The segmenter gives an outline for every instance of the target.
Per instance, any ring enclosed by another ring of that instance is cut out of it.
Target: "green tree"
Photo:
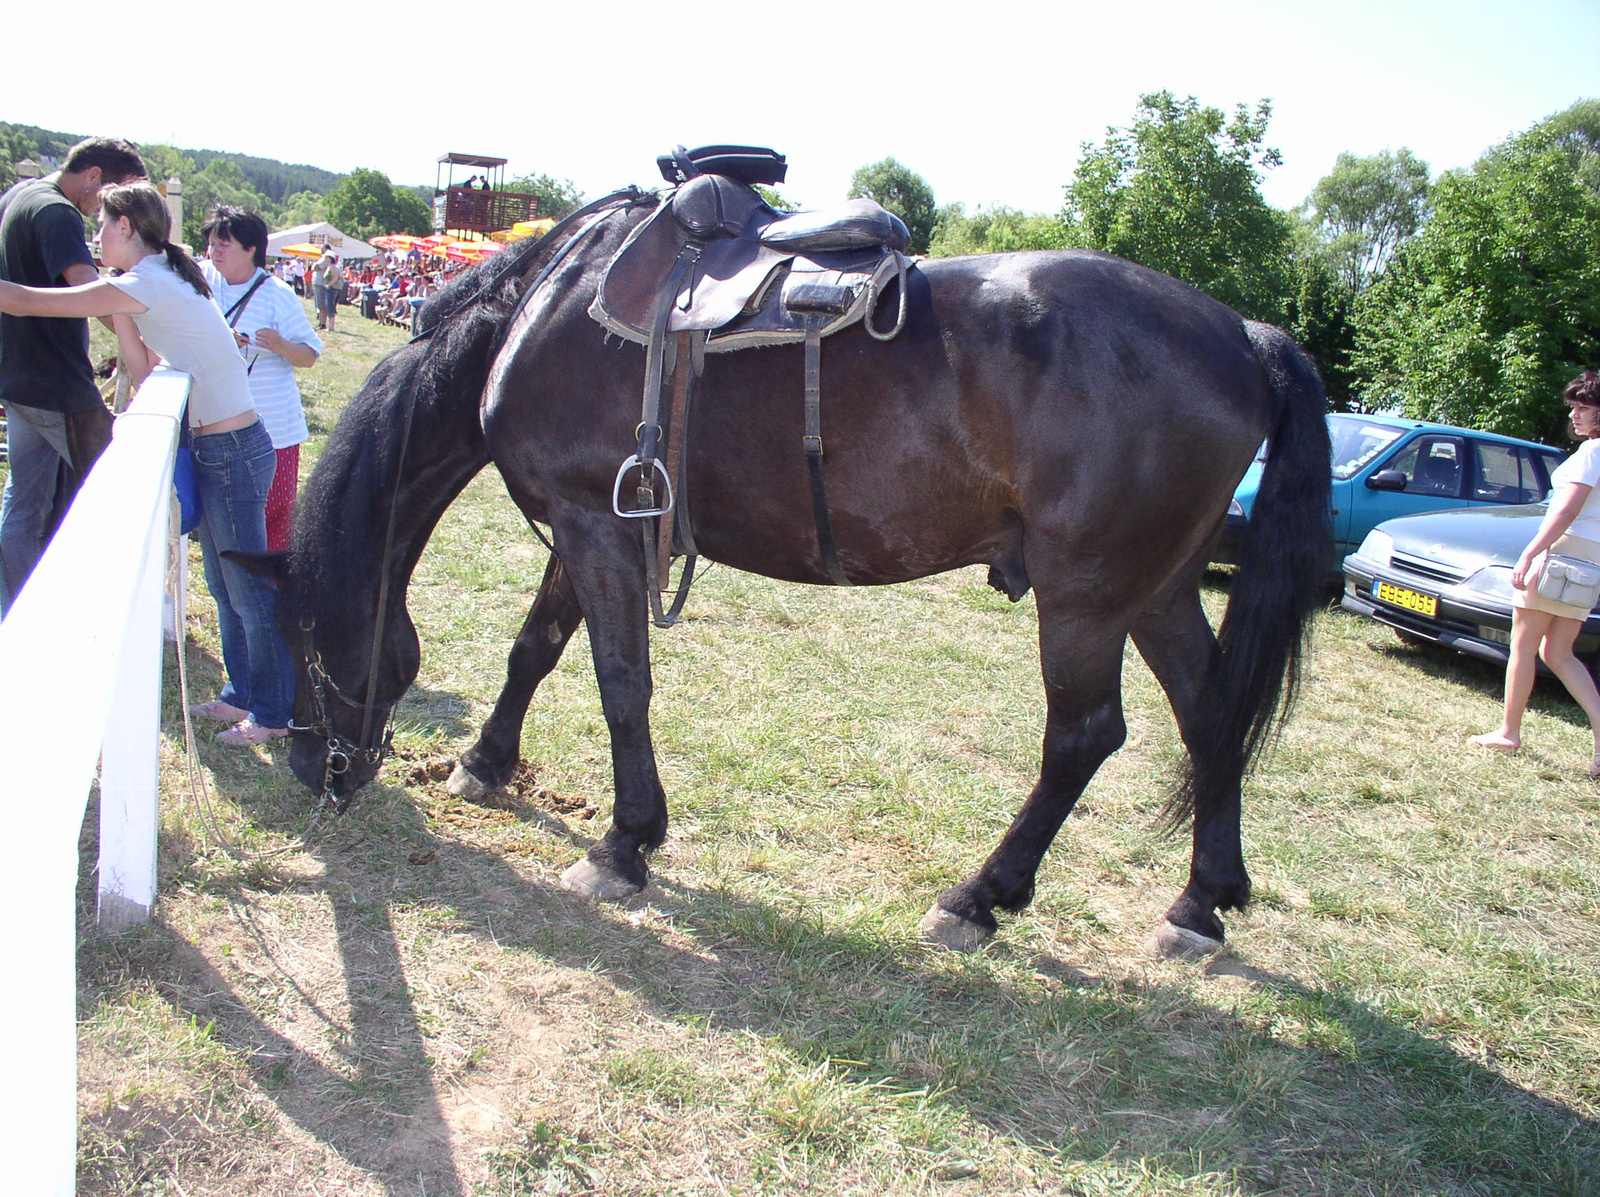
[[[791,213],[799,210],[798,204],[784,196],[775,188],[765,185],[758,184],[754,187],[763,200],[770,207],[780,212],[787,212]]]
[[[356,168],[333,189],[326,199],[326,218],[344,232],[364,240],[374,236],[393,233],[409,233],[426,236],[431,230],[431,215],[425,203],[408,189],[394,189],[385,173],[365,168]]]
[[[273,225],[278,228],[289,228],[321,222],[327,219],[325,197],[311,191],[301,191],[287,197],[284,205],[277,215]]]
[[[1365,410],[1361,395],[1362,378],[1352,362],[1357,344],[1353,313],[1356,296],[1345,284],[1325,255],[1316,253],[1296,254],[1291,263],[1292,289],[1285,301],[1285,327],[1318,364],[1331,409],[1338,411]]]
[[[1600,193],[1600,99],[1584,99],[1542,121],[1537,127],[1553,146],[1565,154],[1578,178],[1592,192]],[[1488,150],[1474,167],[1480,173],[1493,172],[1505,148],[1515,142],[1514,138]]]
[[[1282,322],[1289,283],[1289,218],[1268,205],[1258,190],[1265,171],[1280,163],[1279,151],[1262,145],[1272,108],[1264,99],[1253,112],[1240,103],[1230,121],[1220,109],[1201,106],[1193,96],[1181,100],[1166,91],[1142,96],[1131,128],[1111,128],[1099,148],[1083,142],[1075,177],[1067,187],[1063,215],[1068,243],[1104,250],[1184,279],[1249,317]]]
[[[16,164],[26,159],[37,160],[38,148],[37,142],[17,127],[0,122],[0,191],[7,189],[17,181]]]
[[[1004,206],[980,207],[969,216],[963,204],[957,202],[940,207],[928,250],[929,257],[944,257],[969,254],[1057,248],[1067,244],[1065,227],[1059,216],[1043,213],[1030,213]]]
[[[871,198],[896,215],[906,224],[910,235],[909,252],[917,254],[927,253],[937,214],[937,208],[932,188],[924,178],[892,157],[859,168],[853,173],[848,198]]]
[[[185,186],[198,170],[193,160],[174,147],[160,143],[141,146],[140,153],[146,167],[147,175],[154,183],[161,184],[172,178],[177,178]]]
[[[1426,219],[1429,193],[1429,166],[1405,147],[1362,158],[1348,152],[1340,153],[1332,172],[1319,181],[1304,207],[1341,283],[1354,294],[1379,272],[1402,244],[1416,233]]]
[[[585,196],[581,189],[570,179],[559,181],[549,174],[538,174],[515,178],[504,186],[505,191],[535,196],[538,201],[538,217],[560,219],[583,205]]]
[[[229,158],[219,156],[210,160],[205,167],[184,180],[183,239],[192,247],[201,248],[203,241],[201,231],[205,223],[219,206],[233,206],[262,213],[269,218],[272,214],[269,201],[252,187],[238,165]],[[147,160],[147,169],[152,169]]]
[[[1556,132],[1539,127],[1499,145],[1470,171],[1446,173],[1433,188],[1432,216],[1419,234],[1402,248],[1381,278],[1362,293],[1355,315],[1359,343],[1354,364],[1367,375],[1366,398],[1375,405],[1400,401],[1409,415],[1526,436],[1553,438],[1561,432],[1560,388],[1573,375],[1600,358],[1600,197],[1579,177],[1570,148]]]

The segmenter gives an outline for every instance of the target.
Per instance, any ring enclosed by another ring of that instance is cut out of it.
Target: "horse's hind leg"
[[[931,941],[956,950],[972,950],[997,930],[994,908],[1019,912],[1033,897],[1037,870],[1048,847],[1096,770],[1125,740],[1120,681],[1124,628],[1047,612],[1047,599],[1040,594],[1041,657],[1048,705],[1040,779],[997,847],[977,872],[941,895],[922,923],[923,934]]]
[[[1225,932],[1217,910],[1242,909],[1250,897],[1250,881],[1243,858],[1241,840],[1242,774],[1208,778],[1197,773],[1193,790],[1193,847],[1189,882],[1149,942],[1152,953],[1163,956],[1200,956],[1221,948]],[[1199,567],[1189,571],[1143,614],[1131,630],[1134,643],[1167,693],[1186,745],[1193,749],[1192,738],[1201,726],[1207,673],[1217,642],[1200,603],[1198,584]]]
[[[506,683],[476,742],[464,752],[446,787],[452,794],[474,800],[507,783],[519,759],[522,726],[536,688],[555,667],[583,616],[560,557],[552,555],[533,603],[509,655]]]

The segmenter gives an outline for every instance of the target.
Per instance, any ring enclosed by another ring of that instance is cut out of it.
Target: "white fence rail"
[[[148,919],[155,891],[163,589],[167,569],[172,464],[190,376],[158,369],[116,423],[112,443],[86,480],[61,527],[0,628],[0,776],[11,833],[0,869],[0,908],[7,912],[6,977],[0,984],[0,1027],[6,1032],[9,1083],[3,1088],[6,1192],[67,1197],[74,1192],[77,1127],[75,896],[79,835],[98,760],[101,766],[99,913],[101,925],[116,930]]]

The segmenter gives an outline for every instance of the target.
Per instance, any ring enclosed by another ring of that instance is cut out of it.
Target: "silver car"
[[[1391,519],[1377,526],[1344,562],[1343,608],[1389,625],[1405,643],[1434,643],[1503,665],[1507,658],[1511,623],[1511,567],[1536,534],[1547,507],[1542,504],[1462,508]],[[1600,661],[1600,614],[1591,614],[1577,640],[1574,651],[1594,668]]]

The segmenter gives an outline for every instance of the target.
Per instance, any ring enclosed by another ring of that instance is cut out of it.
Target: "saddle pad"
[[[896,278],[900,268],[901,256],[875,249],[864,253],[835,253],[792,258],[783,271],[781,286],[774,277],[754,298],[754,309],[709,332],[706,352],[728,352],[751,347],[801,342],[806,338],[804,318],[788,311],[785,298],[796,288],[814,284],[842,286],[852,290],[852,299],[844,311],[821,325],[821,335],[825,338],[862,320]],[[883,323],[892,325],[895,297],[890,297]],[[907,282],[916,266],[907,264]]]

